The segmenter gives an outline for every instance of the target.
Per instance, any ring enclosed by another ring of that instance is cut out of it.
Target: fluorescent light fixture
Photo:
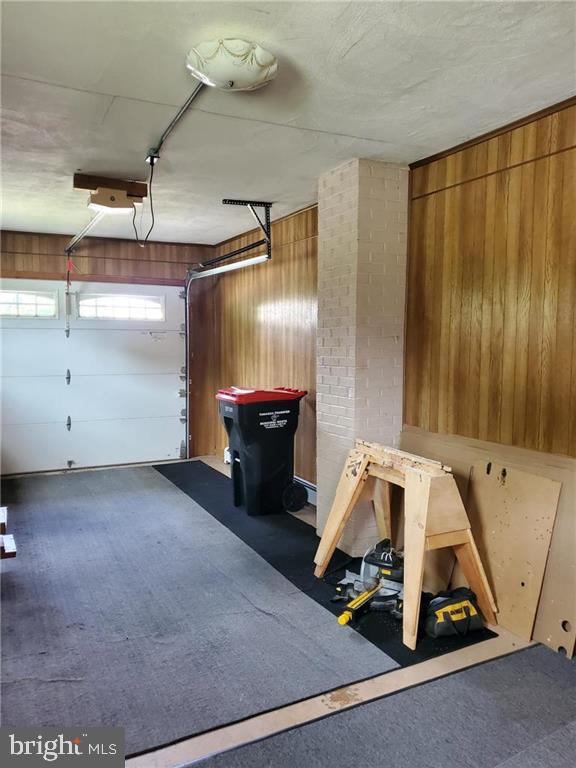
[[[190,278],[192,280],[228,272],[262,263],[268,260],[268,255],[261,255],[228,264],[197,272],[192,272]]]
[[[92,210],[109,214],[125,214],[132,213],[136,202],[142,203],[141,198],[130,198],[125,191],[116,190],[111,188],[98,188],[95,192],[91,192],[90,199],[88,207]]]
[[[114,215],[118,215],[132,213],[134,209],[133,205],[130,206],[130,208],[114,208],[104,205],[96,203],[89,203],[88,206],[93,211],[105,213]]]

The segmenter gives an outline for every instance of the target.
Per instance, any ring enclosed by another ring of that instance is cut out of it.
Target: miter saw
[[[404,557],[402,552],[397,552],[391,545],[390,539],[384,539],[367,551],[363,558],[359,575],[347,570],[346,575],[336,586],[336,594],[333,601],[348,601],[343,611],[338,617],[339,624],[344,625],[357,622],[362,614],[369,610],[388,611],[396,618],[402,619],[403,595]]]

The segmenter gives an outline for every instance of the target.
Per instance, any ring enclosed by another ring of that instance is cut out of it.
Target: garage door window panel
[[[90,319],[165,322],[165,300],[163,296],[120,295],[116,294],[86,294],[78,299],[78,319]]]
[[[41,318],[54,319],[58,318],[58,292],[44,292],[22,291],[0,290],[0,316],[8,318]]]

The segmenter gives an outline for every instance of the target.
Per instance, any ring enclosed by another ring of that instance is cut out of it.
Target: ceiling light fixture
[[[191,74],[206,85],[224,90],[245,91],[255,90],[267,84],[276,77],[278,66],[276,57],[257,43],[238,38],[221,38],[200,43],[192,48],[187,56],[186,65]]]
[[[157,143],[147,151],[146,162],[152,165],[160,159],[160,151],[167,138],[205,86],[228,91],[248,91],[255,90],[267,84],[276,77],[278,66],[276,57],[257,43],[238,38],[223,38],[200,43],[191,49],[186,58],[186,67],[198,82],[195,89],[170,122]]]
[[[219,266],[201,271],[197,271],[191,270],[189,274],[189,279],[193,280],[206,277],[224,273],[263,263],[269,259],[268,255],[264,254],[258,256]]]
[[[102,218],[109,214],[126,214],[136,211],[136,206],[142,203],[144,197],[148,196],[148,188],[146,183],[92,175],[76,172],[73,179],[73,189],[90,190],[88,206],[95,214],[80,232],[72,238],[64,250],[67,257],[71,255],[83,239]]]
[[[134,205],[138,203],[142,203],[142,198],[129,197],[126,191],[109,188],[99,187],[97,190],[90,193],[90,199],[88,206],[91,210],[104,212],[110,214],[127,214],[134,212]]]

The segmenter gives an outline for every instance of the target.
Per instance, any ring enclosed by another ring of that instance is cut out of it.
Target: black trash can
[[[248,515],[262,515],[301,510],[307,500],[307,492],[303,485],[294,482],[294,437],[298,424],[300,400],[306,395],[307,391],[285,388],[278,388],[270,390],[249,390],[232,387],[228,389],[220,389],[216,397],[219,401],[220,414],[228,435],[232,469],[233,499],[235,506],[244,508]]]

